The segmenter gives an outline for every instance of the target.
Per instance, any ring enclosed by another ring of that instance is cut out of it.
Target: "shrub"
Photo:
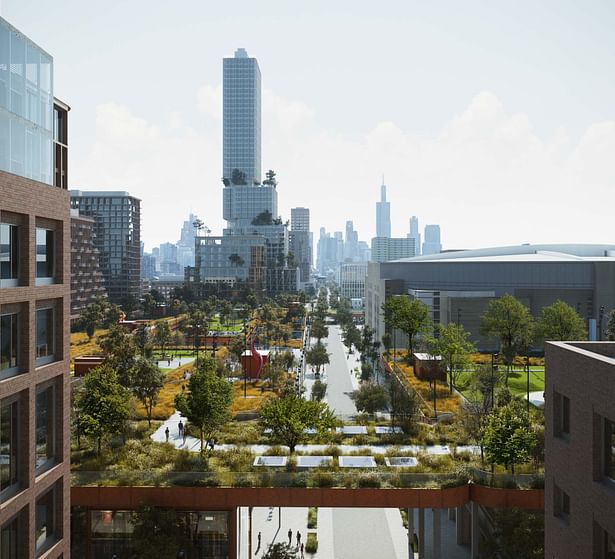
[[[214,453],[220,460],[222,464],[232,471],[237,472],[245,472],[251,470],[254,460],[254,454],[250,451],[246,449],[236,447],[225,451],[221,451]]]
[[[315,554],[318,549],[318,543],[317,536],[316,532],[308,532],[307,539],[305,547],[305,551],[308,553]]]
[[[381,485],[381,481],[379,475],[375,473],[361,473],[358,478],[358,486],[365,488],[379,488]]]
[[[308,518],[307,525],[308,529],[317,529],[318,509],[317,507],[309,507],[308,512]]]
[[[323,471],[316,471],[312,476],[312,485],[315,487],[333,487],[335,484],[335,480],[333,475],[331,472]]]

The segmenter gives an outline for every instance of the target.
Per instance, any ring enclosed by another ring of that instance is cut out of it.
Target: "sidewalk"
[[[445,445],[422,446],[418,445],[340,445],[327,444],[307,444],[303,445],[297,445],[296,450],[303,453],[324,452],[331,446],[337,446],[343,455],[363,451],[373,454],[385,454],[389,448],[396,447],[401,452],[406,452],[418,454],[423,453],[433,455],[447,455],[452,453],[452,448]],[[150,436],[156,442],[166,442],[165,429],[169,428],[170,434],[168,442],[177,448],[190,450],[196,452],[200,450],[200,442],[197,438],[188,436],[185,441],[179,437],[178,425],[180,420],[185,424],[186,420],[177,411],[167,420]],[[257,455],[266,455],[273,446],[281,446],[287,448],[283,445],[269,445],[257,444],[249,445],[217,444],[214,449],[225,451],[237,448],[245,448]],[[455,447],[456,452],[468,452],[474,454],[480,454],[480,447],[475,445]]]

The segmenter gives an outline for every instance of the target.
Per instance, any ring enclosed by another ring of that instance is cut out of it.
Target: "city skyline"
[[[607,32],[615,20],[614,7],[595,2],[579,7],[548,2],[540,6],[488,7],[471,2],[462,9],[450,3],[449,10],[394,2],[374,20],[374,11],[361,3],[351,15],[334,6],[324,27],[322,46],[300,39],[324,8],[318,3],[305,9],[299,24],[291,7],[263,8],[260,22],[277,27],[271,39],[252,25],[256,8],[247,4],[233,16],[238,33],[224,38],[217,27],[230,16],[228,8],[216,6],[206,11],[194,3],[189,21],[161,6],[145,9],[143,1],[107,11],[69,1],[51,12],[41,1],[4,0],[2,13],[56,56],[55,84],[59,97],[69,92],[76,115],[71,124],[71,136],[79,139],[72,155],[72,187],[129,191],[143,200],[143,235],[147,248],[173,238],[176,225],[192,207],[212,230],[220,232],[224,223],[214,208],[220,207],[220,171],[222,159],[222,100],[220,59],[241,46],[258,59],[269,80],[263,92],[263,171],[273,166],[287,195],[279,213],[288,216],[291,207],[309,206],[315,231],[321,225],[332,231],[343,227],[338,215],[341,206],[368,238],[376,232],[372,206],[378,199],[379,176],[385,172],[391,205],[392,236],[406,236],[409,216],[420,215],[423,223],[440,223],[447,233],[442,244],[447,248],[481,247],[486,228],[493,245],[556,241],[611,242],[608,211],[614,172],[611,155],[615,145],[615,122],[611,103],[615,82],[603,69],[615,65],[613,39]],[[178,64],[180,87],[162,80],[154,64]],[[104,26],[112,21],[117,48],[98,48],[109,36],[96,32],[90,25]],[[596,206],[586,196],[571,205],[572,196],[588,189],[607,202]],[[70,38],[54,33],[55,23],[74,23]],[[503,199],[510,208],[506,213],[488,210]],[[107,68],[104,85],[92,75],[100,66]],[[343,19],[345,24],[341,38],[328,32]],[[152,34],[163,29],[168,40],[155,45]],[[364,46],[359,39],[368,27],[374,40]],[[167,204],[170,183],[177,203]],[[349,62],[344,69],[334,61],[339,55]],[[126,64],[124,52],[135,52]],[[288,46],[280,52],[280,39]]]

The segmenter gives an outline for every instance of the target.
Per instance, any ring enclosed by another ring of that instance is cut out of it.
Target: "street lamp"
[[[495,352],[491,354],[491,406],[492,410],[495,406],[494,393],[494,387],[495,383],[494,378],[494,373],[497,367],[496,361],[499,357],[499,353]]]
[[[458,327],[460,325],[461,309],[462,308],[457,308],[457,323]]]
[[[243,366],[244,372],[244,398],[247,398],[247,373],[246,366],[249,361],[247,358],[248,357],[245,353],[247,352],[247,331],[248,321],[246,318],[244,321],[244,359],[246,361],[246,365]]]
[[[529,355],[526,355],[526,361],[527,383],[527,406],[528,420],[529,422],[530,402],[530,372]]]

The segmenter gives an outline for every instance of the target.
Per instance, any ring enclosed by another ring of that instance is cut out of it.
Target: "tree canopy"
[[[484,430],[484,444],[486,457],[489,463],[502,465],[511,469],[513,474],[515,464],[527,462],[531,457],[533,449],[536,443],[536,436],[530,427],[528,414],[522,403],[516,399],[505,405],[497,408],[487,417]]]
[[[104,364],[92,370],[86,375],[83,388],[77,399],[77,407],[79,411],[79,425],[85,435],[94,438],[97,442],[98,453],[100,453],[102,440],[107,436],[121,432],[129,415],[129,407],[130,397],[128,391],[119,383],[117,374],[108,364]]]
[[[148,359],[140,358],[135,364],[132,377],[131,390],[135,396],[143,404],[147,417],[149,426],[151,426],[153,408],[156,404],[161,390],[164,384],[165,375],[158,367],[157,365]]]
[[[563,301],[559,300],[549,306],[543,307],[537,326],[537,334],[546,341],[582,341],[587,339],[587,328],[583,319],[574,308]]]
[[[507,294],[497,299],[491,300],[486,311],[481,318],[481,333],[497,338],[500,342],[501,350],[507,366],[506,385],[508,382],[508,374],[515,358],[518,354],[527,351],[532,341],[534,334],[534,323],[533,318],[526,306],[512,296]]]
[[[219,428],[231,419],[230,409],[233,399],[233,392],[232,387],[227,380],[217,375],[215,369],[215,362],[210,357],[206,357],[200,361],[190,377],[187,390],[177,395],[175,399],[176,407],[188,421],[199,429],[201,448],[202,453],[204,446],[204,440],[212,437]]]
[[[468,340],[470,333],[464,330],[462,325],[450,322],[445,326],[438,324],[437,329],[438,337],[433,340],[431,344],[431,352],[435,355],[440,356],[448,374],[450,391],[452,392],[455,385],[456,375],[461,369],[469,364],[470,360],[470,354],[475,351],[475,347],[473,343]]]
[[[122,386],[129,388],[132,381],[132,373],[137,353],[137,349],[134,337],[122,326],[117,325],[110,328],[107,335],[99,339],[98,343],[104,355],[106,364],[117,373],[118,380]]]
[[[133,551],[132,557],[136,559],[146,557],[155,557],[159,559],[177,559],[180,549],[190,547],[189,532],[183,515],[178,515],[174,509],[165,509],[142,504],[138,509],[131,514],[129,521],[133,528],[131,539]]]
[[[362,382],[358,390],[352,392],[352,397],[359,412],[364,412],[369,414],[373,414],[387,409],[389,405],[389,393],[387,387],[370,382]]]
[[[408,338],[409,359],[411,359],[414,353],[414,347],[417,336],[428,334],[433,326],[428,307],[418,299],[411,299],[405,296],[396,296],[394,297],[389,297],[382,306],[385,322],[388,327],[396,328],[405,333]]]
[[[311,366],[315,367],[318,375],[322,366],[329,363],[329,355],[326,350],[325,346],[321,343],[317,343],[306,352],[306,362]]]
[[[306,438],[305,429],[314,429],[322,434],[326,429],[334,427],[336,421],[333,413],[325,403],[321,402],[306,400],[296,395],[288,395],[281,398],[273,398],[266,401],[260,409],[260,420],[264,427],[270,429],[273,437],[282,441],[289,446],[290,452],[294,453],[296,445]]]

